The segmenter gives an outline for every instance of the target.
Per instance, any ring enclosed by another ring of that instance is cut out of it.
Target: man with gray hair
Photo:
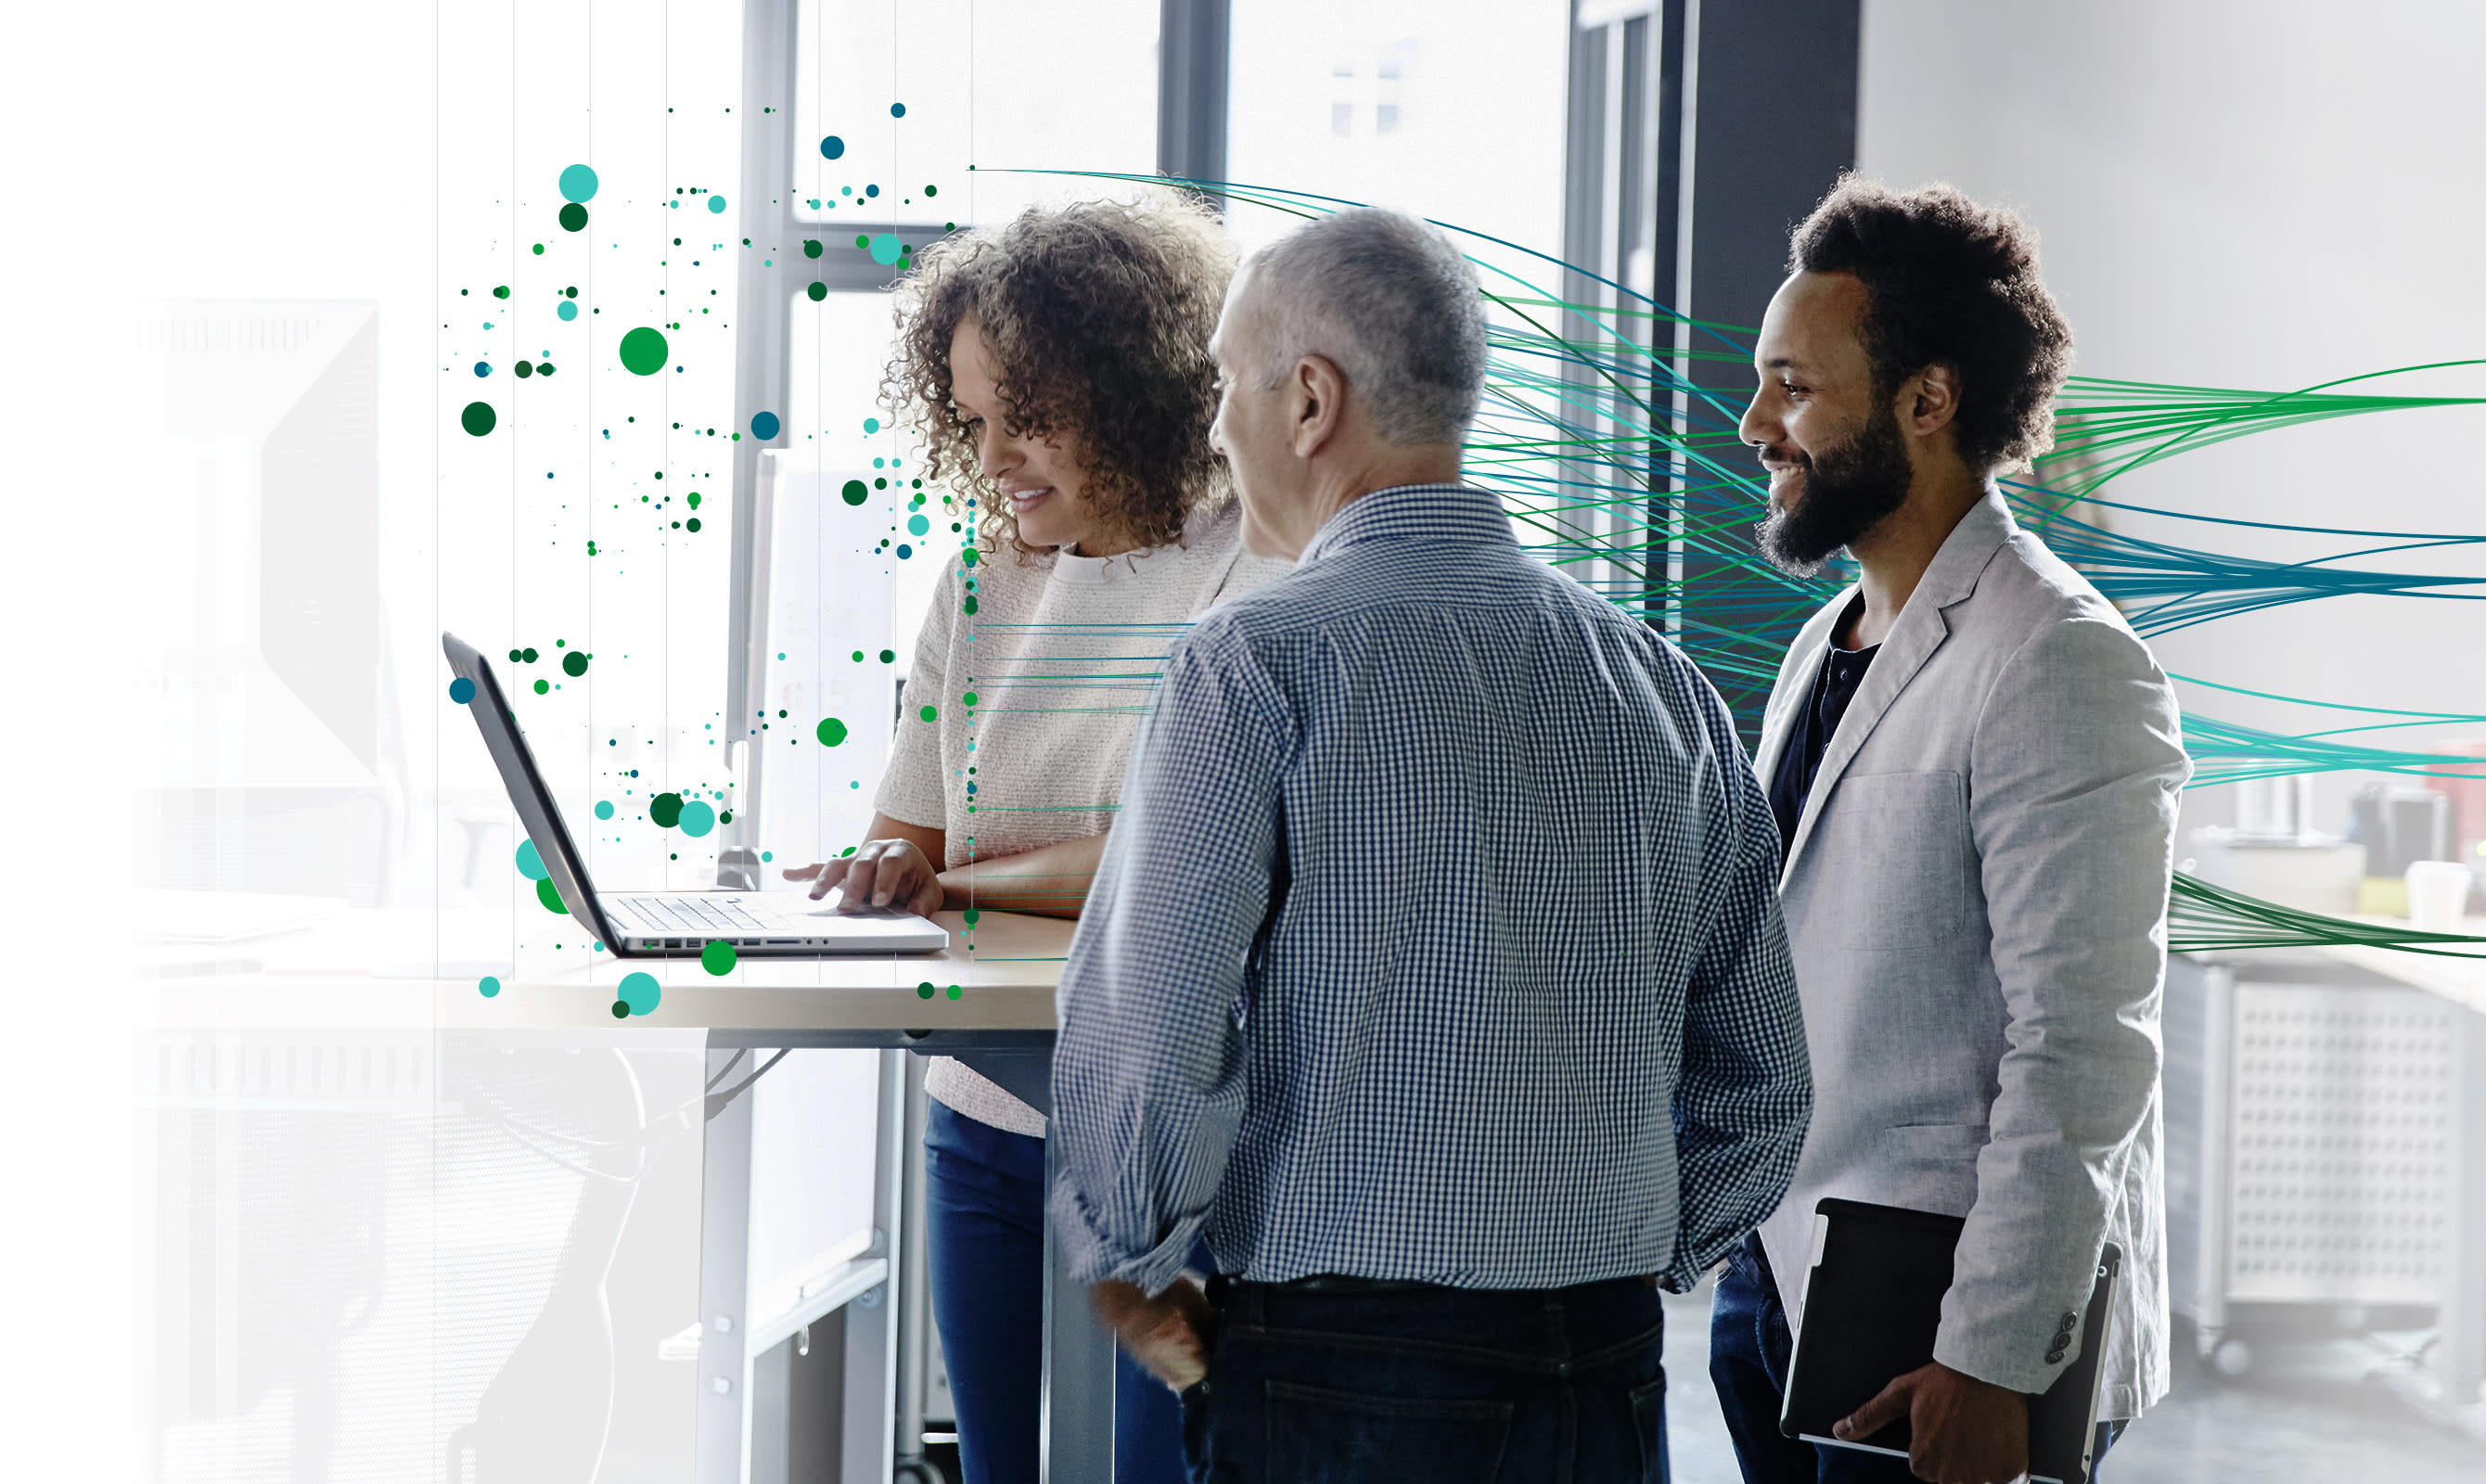
[[[1060,987],[1053,1130],[1063,1167],[1051,1206],[1073,1268],[1136,1358],[1182,1392],[1195,1480],[1656,1480],[1665,1476],[1660,1285],[1684,1290],[1776,1205],[1802,1144],[1810,1104],[1809,1065],[1776,892],[1777,828],[1714,689],[1662,638],[1521,552],[1498,498],[1460,482],[1460,443],[1482,397],[1487,343],[1475,273],[1442,234],[1403,215],[1363,208],[1327,217],[1251,256],[1233,283],[1214,346],[1224,392],[1214,438],[1231,463],[1255,550],[1301,559],[1295,572],[1204,616],[1171,651]],[[1202,1232],[1221,1268],[1204,1294],[1182,1271]]]

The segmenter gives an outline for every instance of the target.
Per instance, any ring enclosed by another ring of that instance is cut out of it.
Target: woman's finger
[[[809,893],[810,898],[816,901],[824,897],[828,892],[836,888],[850,872],[851,857],[821,864],[815,870],[815,881]]]
[[[808,866],[784,868],[781,874],[786,880],[809,880],[826,868],[820,863]]]

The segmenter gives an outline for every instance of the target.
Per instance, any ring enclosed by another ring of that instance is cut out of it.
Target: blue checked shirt
[[[1777,1205],[1794,1169],[1811,1106],[1809,1062],[1776,891],[1778,833],[1722,701],[1694,666],[1647,628],[1520,552],[1498,499],[1470,487],[1418,484],[1366,494],[1322,526],[1292,574],[1209,613],[1171,651],[1060,987],[1051,1131],[1063,1165],[1052,1210],[1077,1277],[1165,1287],[1202,1230],[1224,1272],[1265,1282],[1329,1273],[1486,1289],[1542,1288],[1653,1273],[1680,1291]]]

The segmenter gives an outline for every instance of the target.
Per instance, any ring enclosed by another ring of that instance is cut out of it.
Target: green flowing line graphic
[[[1483,297],[1514,322],[1489,325],[1486,395],[1463,453],[1472,480],[1502,494],[1524,548],[1667,634],[1719,684],[1750,736],[1787,647],[1805,621],[1850,580],[1837,565],[1812,580],[1791,577],[1757,558],[1749,536],[1766,502],[1751,453],[1736,436],[1741,405],[1692,379],[1695,363],[1750,364],[1752,328],[1690,318],[1619,283],[1511,241],[1428,218],[1453,235],[1517,255],[1571,288],[1558,293],[1474,251]],[[2443,361],[2354,375],[2287,393],[2073,376],[2058,400],[2058,444],[2027,480],[2003,481],[2013,511],[2150,636],[2281,605],[2353,593],[2464,600],[2486,599],[2486,578],[2383,570],[2340,563],[2400,553],[2486,544],[2486,534],[2368,531],[2232,519],[2113,502],[2097,492],[2128,471],[2256,432],[2371,413],[2486,404],[2486,397],[2389,395],[2372,385],[2393,377],[2486,368],[2486,358]],[[2241,692],[2310,707],[2395,718],[2291,735],[2185,712],[2184,728],[2197,786],[2309,772],[2366,769],[2426,777],[2486,777],[2486,760],[2336,740],[2350,733],[2402,727],[2480,723],[2485,715],[2394,711]],[[2179,877],[2175,911],[2200,945],[2293,931],[2292,944],[2433,941],[2254,901]],[[2294,563],[2238,558],[2130,536],[2071,513],[2081,506],[2213,525],[2356,538],[2355,549]],[[997,171],[1174,186],[1307,220],[1363,203],[1278,187],[1113,172]]]
[[[2238,893],[2178,871],[2169,893],[2168,952],[2213,952],[2309,947],[2361,946],[2452,957],[2486,956],[2486,937],[2419,931],[2406,925],[2346,919],[2289,908]]]

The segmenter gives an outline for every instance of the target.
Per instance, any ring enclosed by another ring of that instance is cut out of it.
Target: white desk
[[[2310,983],[2383,979],[2452,1007],[2445,1058],[2452,1095],[2445,1122],[2451,1161],[2445,1210],[2447,1262],[2437,1299],[2440,1333],[2422,1373],[2378,1373],[2378,1379],[2439,1418],[2486,1439],[2486,949],[2439,954],[2350,946],[2193,955],[2212,973],[2206,1023],[2199,1028],[2204,1042],[2202,1160],[2197,1186],[2203,1199],[2197,1270],[2214,1288],[2227,1260],[2228,1223],[2224,1191],[2235,1130],[2226,1125],[2230,1068],[2239,1032],[2232,1017],[2235,983]],[[2201,1305],[2213,1333],[2224,1320],[2223,1298]],[[2464,930],[2486,934],[2486,921],[2471,920]],[[2357,973],[2339,976],[2339,966]]]
[[[484,921],[444,925],[428,913],[345,913],[288,937],[200,955],[229,972],[154,979],[158,1026],[230,1031],[305,1026],[419,1026],[609,1046],[638,1038],[704,1044],[711,1078],[742,1048],[869,1048],[886,1051],[885,1069],[898,1071],[905,1052],[1016,1052],[1034,1076],[1050,1061],[1055,992],[1072,923],[987,911],[970,936],[959,914],[940,915],[953,942],[945,953],[809,960],[745,959],[724,977],[709,976],[696,959],[606,961],[563,976],[507,979],[496,998],[482,997],[474,979],[383,978],[378,964],[470,957],[479,949],[443,939],[496,921],[506,943],[507,915],[474,915]],[[782,1335],[746,1326],[753,1101],[745,1094],[705,1121],[703,1153],[695,1481],[739,1484],[748,1466],[753,1359]],[[1111,1484],[1114,1347],[1048,1239],[1043,1448],[1047,1480]],[[846,1480],[890,1479],[897,1305],[848,1309]],[[831,1307],[880,1289],[909,1249],[902,1180],[907,1155],[902,1075],[882,1077],[875,1241],[815,1301]],[[619,977],[631,970],[651,973],[665,987],[654,1011],[621,1021],[612,1012]],[[717,1090],[738,1083],[762,1058],[755,1053]]]

